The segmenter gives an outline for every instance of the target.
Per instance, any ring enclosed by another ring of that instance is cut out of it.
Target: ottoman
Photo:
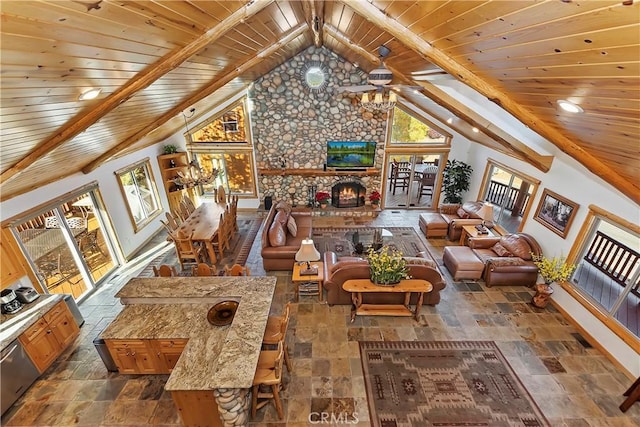
[[[470,247],[462,246],[448,246],[444,248],[443,255],[444,264],[456,281],[462,279],[471,279],[476,280],[481,278],[484,268],[484,264],[473,252]]]
[[[437,213],[422,213],[419,218],[419,226],[422,231],[427,238],[434,237],[446,237],[448,233],[448,224],[443,218],[441,214]]]

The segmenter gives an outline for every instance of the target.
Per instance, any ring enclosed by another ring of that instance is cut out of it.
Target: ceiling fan
[[[338,91],[345,91],[354,93],[375,91],[381,91],[386,88],[389,89],[398,89],[402,88],[415,89],[419,90],[423,88],[419,86],[399,85],[399,84],[390,85],[393,78],[393,73],[385,67],[383,60],[391,53],[390,49],[383,45],[378,48],[378,53],[380,60],[380,66],[372,71],[368,74],[368,84],[366,85],[342,86],[337,88]]]

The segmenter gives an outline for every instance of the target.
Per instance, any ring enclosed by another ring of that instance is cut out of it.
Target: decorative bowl
[[[223,301],[216,304],[208,311],[207,315],[207,319],[212,325],[219,326],[224,326],[230,324],[232,321],[238,306],[238,302],[234,301]]]

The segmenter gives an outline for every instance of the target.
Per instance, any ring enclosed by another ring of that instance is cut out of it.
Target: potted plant
[[[552,283],[567,281],[571,276],[576,267],[575,264],[566,263],[566,257],[561,257],[547,258],[542,255],[539,256],[532,254],[532,259],[534,263],[538,268],[538,272],[544,281],[544,283],[535,284],[536,292],[532,299],[532,304],[538,308],[542,308],[546,307],[549,297],[553,292]]]
[[[373,190],[369,196],[370,201],[373,208],[377,208],[378,207],[380,203],[381,195],[377,190]]]
[[[321,208],[325,209],[327,205],[330,198],[330,194],[326,192],[317,192],[316,195],[316,201],[319,202]]]
[[[178,152],[178,148],[176,145],[170,144],[168,144],[163,146],[163,153],[166,154],[173,154]]]
[[[398,284],[401,280],[410,278],[406,261],[403,257],[402,252],[392,249],[387,246],[383,246],[377,253],[372,247],[368,252],[368,258],[371,276],[371,281],[375,284],[383,286]]]
[[[451,161],[449,159],[443,171],[442,188],[445,193],[444,202],[447,203],[462,203],[462,192],[469,190],[471,174],[473,170],[471,166],[461,161],[455,160]]]

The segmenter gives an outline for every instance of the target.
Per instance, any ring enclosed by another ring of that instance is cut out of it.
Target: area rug
[[[312,237],[316,246],[320,253],[327,251],[333,251],[339,256],[351,256],[355,254],[354,236],[357,232],[357,239],[365,245],[371,244],[373,235],[376,230],[384,231],[385,229],[388,233],[383,233],[383,244],[400,251],[406,256],[416,256],[418,252],[427,251],[426,247],[417,233],[412,227],[353,227],[337,228],[314,228]]]
[[[262,223],[262,220],[252,220],[239,220],[238,225],[239,231],[234,236],[230,243],[230,251],[225,251],[223,259],[219,257],[215,265],[221,275],[225,265],[230,265],[236,264],[244,265],[250,252],[251,248]],[[174,265],[181,276],[187,276],[191,275],[191,269],[190,264],[185,264],[185,270],[181,272],[180,267],[175,250],[173,247],[167,251],[154,259],[149,264],[139,275],[139,277],[149,277],[153,276],[153,266],[158,266],[162,264]]]
[[[359,343],[370,414],[371,425],[379,427],[436,426],[523,426],[528,427],[549,426],[548,422],[493,341],[423,341],[409,342],[365,341]]]

